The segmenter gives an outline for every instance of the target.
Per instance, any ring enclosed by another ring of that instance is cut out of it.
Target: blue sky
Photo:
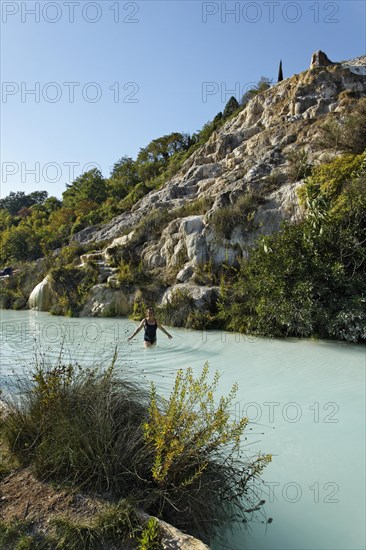
[[[105,176],[109,176],[111,165],[125,154],[135,157],[140,149],[153,139],[174,131],[194,132],[221,110],[231,95],[239,97],[250,83],[255,83],[262,75],[276,79],[279,61],[282,57],[285,78],[307,69],[313,52],[322,48],[334,62],[365,54],[366,28],[365,4],[362,0],[328,1],[258,1],[135,1],[2,1],[1,38],[1,74],[2,86],[1,109],[1,197],[13,191],[47,190],[49,194],[61,197],[66,185],[90,163],[99,166]]]

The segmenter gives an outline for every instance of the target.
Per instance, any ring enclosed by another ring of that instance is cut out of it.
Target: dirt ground
[[[3,478],[0,482],[0,521],[11,524],[18,521],[23,522],[31,522],[33,534],[47,535],[53,531],[50,524],[51,519],[59,517],[66,518],[75,523],[87,523],[92,520],[95,515],[104,510],[109,502],[98,497],[93,498],[70,490],[60,490],[47,483],[37,480],[28,469],[18,469]],[[137,543],[132,542],[123,542],[123,550],[136,550]],[[122,548],[118,543],[109,549],[116,550]]]
[[[67,516],[71,515],[75,520],[80,520],[89,518],[103,509],[103,504],[96,499],[92,499],[80,494],[73,494],[69,491],[63,490],[57,490],[47,483],[37,480],[28,469],[18,469],[6,476],[0,483],[0,520],[7,522],[18,520],[24,521],[29,520],[36,521],[40,527],[46,528],[50,516]]]
[[[93,497],[66,490],[58,489],[47,483],[36,479],[29,469],[20,468],[15,469],[0,481],[0,521],[11,523],[15,521],[31,521],[33,533],[47,534],[50,530],[49,524],[51,519],[57,517],[64,517],[69,518],[74,522],[86,522],[92,519],[94,515],[102,511],[108,505],[108,500],[97,496]],[[164,522],[160,522],[163,534],[162,546],[166,550],[210,550],[207,546],[190,536],[182,533]],[[123,550],[132,550],[137,548],[136,542],[131,541],[131,543],[123,542]],[[139,511],[141,518],[145,521],[150,517]],[[108,550],[120,549],[119,545],[115,547],[109,547]]]

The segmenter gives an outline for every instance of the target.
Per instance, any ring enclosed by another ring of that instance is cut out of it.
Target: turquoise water
[[[264,471],[260,497],[265,499],[265,516],[273,518],[273,523],[266,526],[260,513],[253,519],[249,531],[235,528],[230,535],[230,543],[213,545],[214,550],[286,550],[362,550],[366,547],[364,526],[365,506],[365,347],[324,341],[256,339],[215,331],[207,333],[180,329],[169,329],[174,338],[170,341],[160,332],[156,349],[143,349],[141,332],[130,344],[125,340],[137,324],[124,319],[71,319],[30,311],[19,312],[1,311],[1,333],[0,378],[2,387],[9,387],[15,375],[26,374],[34,363],[35,353],[42,360],[54,362],[60,357],[85,364],[106,364],[117,348],[117,368],[140,383],[155,382],[161,393],[169,393],[177,369],[191,367],[197,374],[207,360],[212,372],[217,369],[221,372],[220,393],[227,394],[235,381],[240,387],[233,413],[248,415],[252,422],[242,449],[250,456],[259,451],[273,453],[273,461]]]

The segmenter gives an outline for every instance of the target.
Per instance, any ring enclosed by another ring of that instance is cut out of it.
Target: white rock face
[[[128,315],[132,308],[134,296],[126,293],[121,290],[112,289],[103,284],[92,286],[88,299],[81,312],[79,317],[98,317],[120,315]]]
[[[325,150],[319,150],[314,139],[317,129],[313,124],[330,113],[334,116],[341,116],[345,108],[339,96],[342,91],[359,94],[366,97],[366,56],[341,63],[331,63],[322,52],[315,52],[313,68],[279,83],[252,99],[243,111],[225,124],[219,131],[214,133],[205,145],[193,153],[184,164],[179,172],[162,188],[151,192],[140,200],[131,211],[122,214],[99,229],[88,228],[75,235],[76,241],[85,242],[116,239],[110,247],[123,246],[129,236],[120,237],[121,233],[132,227],[155,208],[167,208],[171,210],[187,202],[203,197],[216,199],[223,195],[245,190],[251,184],[261,185],[263,178],[270,176],[276,170],[284,171],[289,163],[289,155],[296,148],[303,148],[309,153],[309,162],[316,163]],[[150,267],[163,266],[165,259],[157,253],[155,258],[152,253],[149,262]],[[202,245],[191,244],[202,249]],[[281,183],[295,183],[289,180]]]
[[[219,287],[214,287],[200,286],[189,284],[181,283],[183,284],[176,284],[171,287],[165,292],[161,301],[161,305],[165,305],[171,300],[174,293],[178,291],[185,292],[194,300],[197,307],[201,308],[210,303],[217,295],[219,291]]]
[[[366,56],[361,56],[359,57],[349,61],[345,62],[342,63],[342,66],[347,69],[354,74],[362,76],[366,76]]]
[[[207,259],[207,247],[205,238],[203,233],[205,228],[203,221],[203,216],[189,216],[189,217],[178,219],[171,222],[163,231],[159,242],[146,248],[142,255],[143,260],[148,268],[165,267],[172,267],[189,262],[193,265],[204,263]]]
[[[50,283],[48,277],[45,277],[33,290],[30,295],[28,300],[29,308],[40,311],[49,311],[52,301],[52,295]]]
[[[135,231],[131,231],[130,233],[121,237],[117,238],[115,238],[111,244],[104,250],[104,255],[107,260],[112,259],[115,252],[115,251],[124,246],[130,241],[135,233]]]
[[[278,231],[283,221],[296,222],[303,215],[296,192],[303,183],[296,167],[296,156],[305,154],[307,164],[314,166],[326,158],[337,155],[337,150],[319,145],[320,125],[329,118],[337,121],[349,113],[350,106],[349,97],[366,98],[366,56],[341,63],[333,63],[321,52],[317,52],[311,69],[280,82],[251,100],[237,116],[229,120],[187,159],[176,175],[161,188],[151,192],[140,200],[134,207],[98,229],[88,228],[74,237],[81,243],[115,239],[103,252],[107,261],[125,247],[131,246],[132,230],[140,220],[149,216],[154,209],[167,209],[170,213],[179,207],[203,200],[212,205],[205,215],[178,216],[166,226],[158,237],[137,244],[134,253],[142,262],[144,270],[153,272],[153,276],[184,285],[191,283],[196,267],[210,261],[217,265],[224,263],[234,264],[238,258],[248,255],[258,236]],[[252,222],[246,230],[240,222],[233,229],[229,239],[218,235],[212,220],[224,208],[234,206],[243,195],[251,193],[260,196]],[[98,310],[97,306],[88,306],[91,314]],[[111,285],[118,286],[113,277],[109,279]],[[200,303],[200,298],[194,289],[195,300]],[[120,236],[130,230],[129,235]]]

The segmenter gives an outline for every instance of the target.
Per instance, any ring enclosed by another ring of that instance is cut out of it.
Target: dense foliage
[[[250,259],[242,262],[237,279],[231,289],[223,284],[220,308],[220,317],[225,326],[229,329],[272,336],[284,335],[334,337],[351,341],[366,340],[366,272],[366,154],[360,155],[347,155],[315,169],[302,191],[302,198],[307,210],[305,218],[297,225],[285,225],[280,233],[262,238],[251,254]]]
[[[315,122],[317,132],[314,145],[338,151],[334,160],[312,167],[308,151],[299,149],[288,154],[288,167],[283,176],[289,181],[306,180],[300,192],[304,211],[304,219],[295,226],[285,225],[278,234],[261,239],[252,250],[250,257],[233,266],[215,266],[211,257],[205,265],[196,266],[193,281],[203,285],[221,285],[220,311],[217,316],[217,303],[211,305],[204,311],[198,311],[192,300],[178,294],[159,311],[164,322],[198,328],[217,327],[274,336],[281,335],[333,337],[353,341],[365,340],[365,193],[366,99],[350,98],[346,89],[339,96],[349,114],[341,117],[332,114]],[[84,173],[66,187],[62,202],[43,191],[12,193],[0,201],[0,259],[3,267],[44,258],[39,275],[47,268],[57,300],[53,313],[77,315],[87,298],[90,287],[98,281],[98,268],[91,264],[80,271],[78,257],[68,245],[72,235],[89,226],[105,222],[131,208],[143,196],[167,182],[190,156],[230,119],[243,109],[249,100],[270,88],[270,81],[263,77],[256,85],[247,91],[239,105],[234,97],[230,98],[224,110],[198,132],[191,135],[175,132],[153,140],[138,153],[136,160],[124,155],[114,166],[108,179],[96,169]],[[203,214],[212,207],[212,200],[197,199],[174,210],[154,209],[134,227],[134,234],[128,244],[111,255],[111,265],[117,269],[117,282],[121,287],[137,285],[145,292],[149,284],[153,287],[146,300],[154,299],[156,289],[175,283],[177,275],[187,260],[184,252],[174,268],[166,269],[157,287],[154,283],[155,274],[147,271],[141,260],[141,248],[148,240],[157,240],[168,223],[177,218],[192,214]],[[235,228],[249,234],[256,229],[255,214],[273,186],[278,187],[278,172],[263,180],[257,190],[244,193],[235,203],[215,210],[208,219],[219,239],[230,239]],[[25,288],[25,276],[19,275],[2,286],[1,297],[3,307],[24,308],[29,291]]]
[[[55,197],[48,197],[47,191],[36,191],[27,195],[23,192],[11,193],[0,201],[0,262],[5,263],[29,261],[45,256],[55,249],[67,245],[72,235],[87,227],[105,222],[133,207],[136,202],[152,190],[161,187],[181,168],[182,164],[220,128],[242,108],[234,97],[231,97],[222,112],[218,113],[212,121],[206,123],[201,130],[191,134],[176,132],[152,140],[146,147],[141,148],[135,160],[125,155],[115,163],[109,177],[105,178],[98,169],[92,169],[82,174],[66,186],[62,202]],[[260,82],[246,93],[252,97],[269,87],[269,79],[262,78]]]
[[[56,481],[99,493],[108,492],[113,499],[132,499],[134,505],[208,541],[234,520],[248,520],[247,509],[257,509],[260,504],[255,481],[271,459],[271,455],[258,455],[245,459],[239,457],[239,443],[248,422],[247,418],[233,419],[230,413],[237,390],[235,385],[227,397],[217,398],[218,373],[210,382],[207,364],[196,380],[189,368],[185,374],[178,372],[171,395],[165,399],[158,398],[155,387],[149,391],[127,380],[125,375],[118,376],[113,365],[105,371],[89,370],[59,364],[54,368],[39,367],[33,374],[32,383],[23,382],[16,399],[7,403],[7,414],[0,420],[0,435],[22,466],[29,466],[40,478]]]

